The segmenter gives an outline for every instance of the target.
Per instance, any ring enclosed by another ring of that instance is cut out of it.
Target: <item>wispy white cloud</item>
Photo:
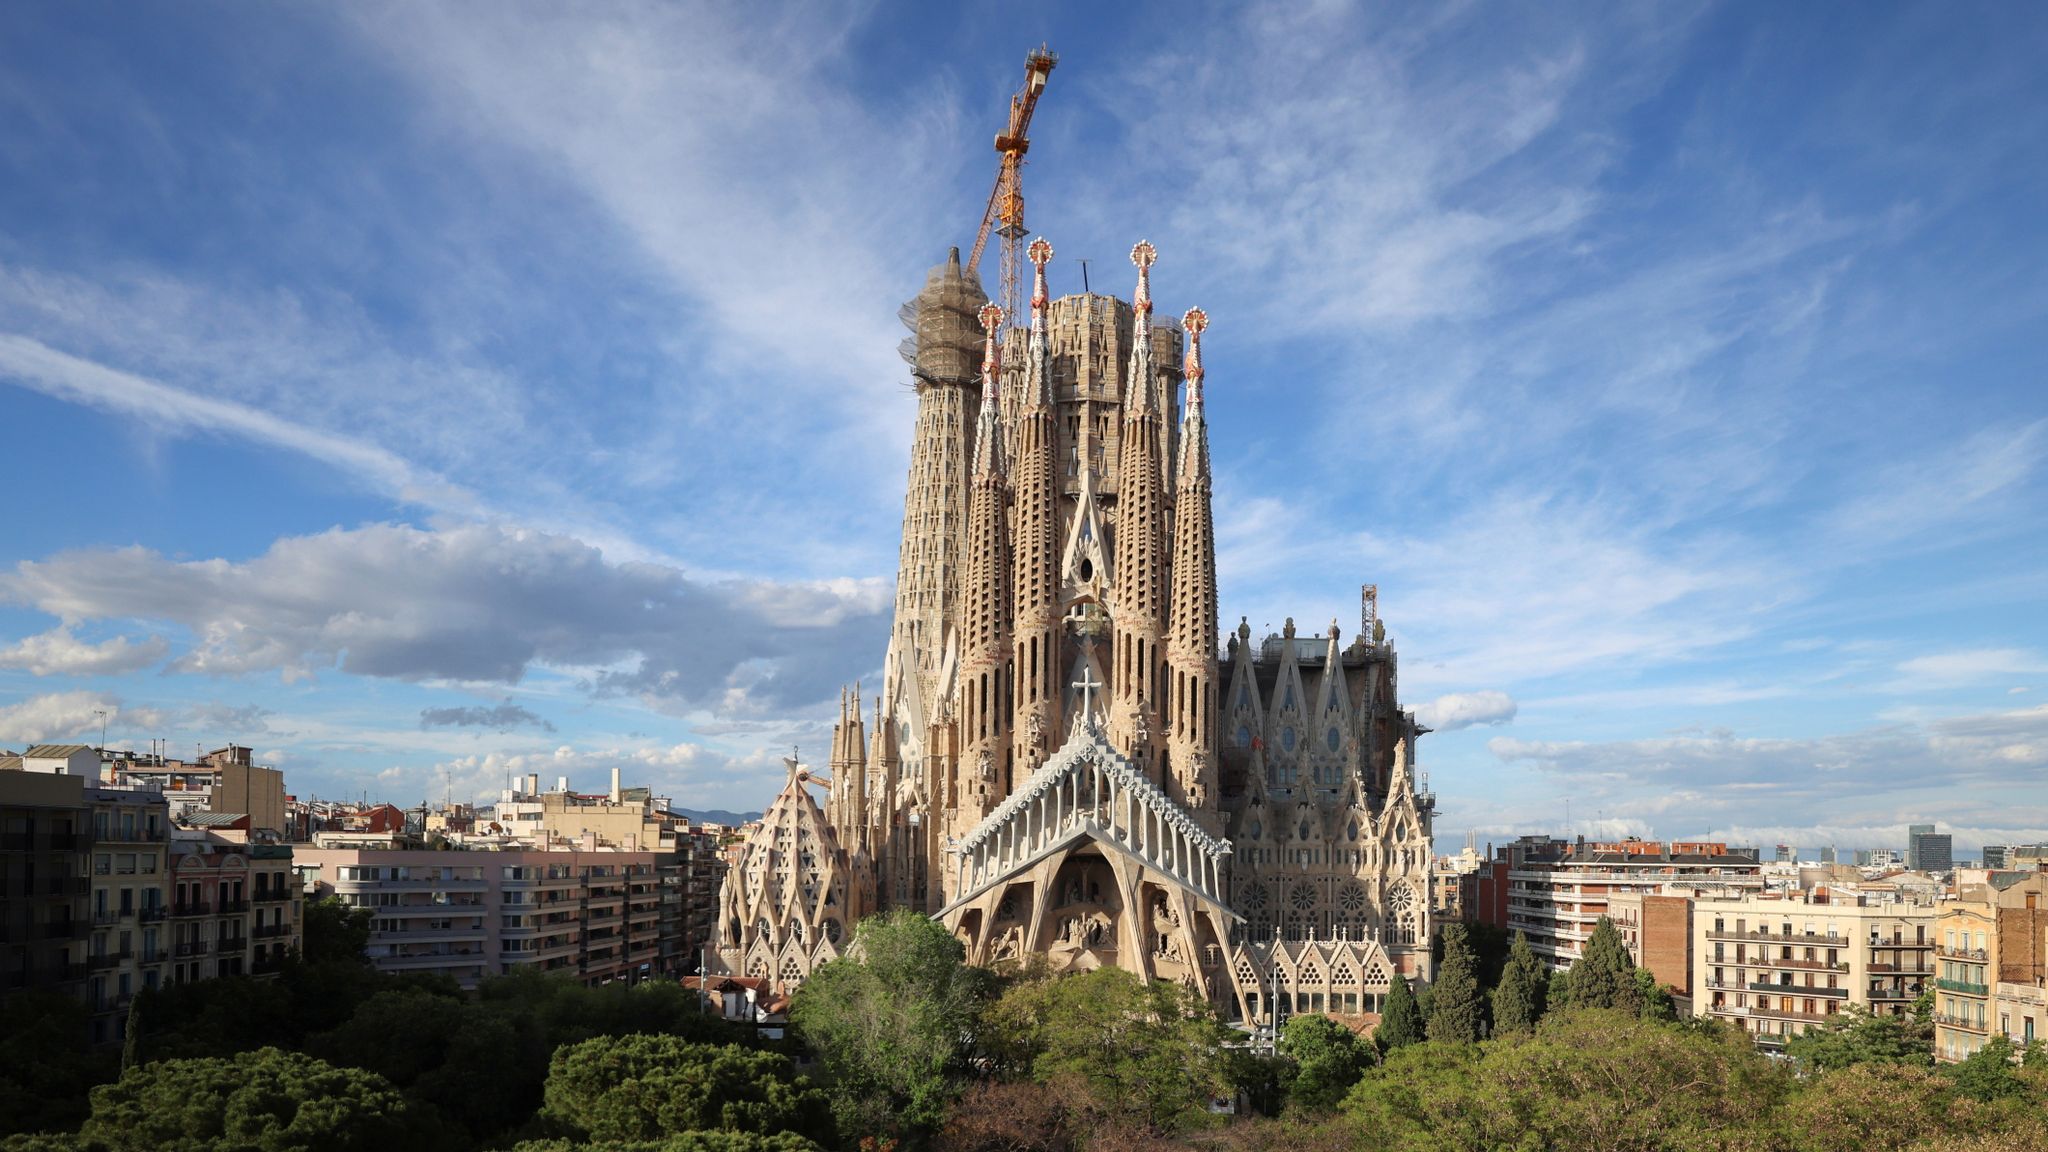
[[[2048,764],[2048,705],[2030,708],[1945,717],[1819,736],[1747,737],[1726,730],[1611,741],[1493,739],[1486,747],[1505,764],[1530,766],[1567,788],[1582,812],[1597,807],[1656,822],[1666,835],[1690,834],[1702,827],[1754,823],[1766,811],[1787,827],[1872,827],[1920,820],[1935,810],[1954,822],[2021,833],[2048,825],[2048,809],[2037,783]]]
[[[1935,652],[1909,658],[1897,664],[1899,677],[1892,687],[1894,691],[1913,693],[1969,686],[2026,677],[2048,671],[2048,660],[2036,653],[2016,648],[1993,648]]]
[[[29,337],[0,333],[0,376],[67,401],[137,419],[163,430],[228,434],[296,452],[324,462],[399,500],[438,508],[471,506],[471,501],[457,489],[379,447],[311,428],[240,403],[194,394],[53,349]]]

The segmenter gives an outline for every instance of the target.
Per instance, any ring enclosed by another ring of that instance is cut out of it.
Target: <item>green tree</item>
[[[1051,981],[1044,989],[1043,1012],[1035,1043],[1034,1078],[1066,1094],[1087,1127],[1115,1121],[1163,1134],[1177,1133],[1206,1119],[1211,1100],[1231,1090],[1222,1048],[1228,1034],[1191,990],[1162,981],[1147,982],[1121,969],[1104,968]]]
[[[350,1152],[399,1152],[437,1147],[444,1137],[433,1114],[411,1102],[385,1079],[363,1070],[338,1068],[304,1055],[268,1048],[227,1057],[166,1060],[129,1070],[115,1083],[94,1089],[91,1111],[80,1136],[116,1152]]]
[[[544,1092],[543,1116],[594,1140],[651,1141],[698,1130],[768,1133],[791,1131],[812,1139],[828,1139],[832,1132],[826,1098],[797,1076],[787,1056],[733,1045],[699,1045],[674,1036],[635,1035],[597,1038],[561,1048],[554,1053]]]
[[[1588,939],[1582,956],[1572,967],[1570,981],[1570,1006],[1581,1008],[1612,1008],[1638,1014],[1644,1003],[1635,981],[1635,965],[1620,934],[1608,917],[1602,916]]]
[[[933,919],[902,908],[861,922],[847,954],[818,968],[794,996],[789,1018],[798,1035],[819,1057],[844,1126],[852,1130],[934,1129],[942,1122],[982,1012],[990,999],[994,983],[986,970],[965,965],[963,945]]]
[[[1423,1040],[1424,1023],[1411,989],[1405,977],[1397,973],[1391,979],[1389,992],[1383,1006],[1380,1020],[1373,1037],[1381,1052],[1386,1053],[1398,1048]]]
[[[1517,931],[1510,946],[1508,958],[1492,997],[1492,1014],[1496,1033],[1532,1030],[1543,1014],[1549,979],[1545,967],[1529,945],[1524,934]]]
[[[1544,998],[1545,1013],[1573,1007],[1571,969],[1552,969],[1548,975]]]
[[[1348,1028],[1321,1014],[1298,1015],[1287,1021],[1278,1042],[1279,1053],[1291,1063],[1293,1071],[1287,1082],[1288,1105],[1312,1111],[1327,1111],[1336,1107],[1374,1059],[1373,1047]]]
[[[1641,1015],[1646,1019],[1669,1023],[1676,1019],[1675,1003],[1669,988],[1657,980],[1653,972],[1646,968],[1635,968],[1632,974]]]
[[[1958,1100],[1953,1084],[1928,1069],[1882,1061],[1862,1063],[1807,1078],[1776,1119],[1783,1146],[1806,1152],[1896,1152],[1916,1146],[1921,1138],[1938,1132],[1975,1137],[1989,1119],[1970,1100]]]
[[[1784,1095],[1791,1078],[1751,1049],[1611,1010],[1582,1010],[1548,1015],[1533,1033],[1515,1032],[1478,1045],[1413,1045],[1395,1051],[1381,1067],[1367,1071],[1343,1105],[1355,1131],[1370,1134],[1368,1147],[1433,1150],[1598,1148],[1647,1152],[1651,1150],[1759,1146],[1753,1137]]]
[[[564,1139],[532,1140],[513,1145],[512,1152],[818,1152],[820,1145],[798,1134],[786,1132],[765,1135],[752,1133],[709,1130],[688,1132],[653,1141],[600,1141],[577,1143]]]
[[[1812,1025],[1786,1042],[1785,1053],[1807,1071],[1834,1071],[1862,1064],[1925,1064],[1927,1055],[1908,1036],[1909,1020],[1900,1016],[1873,1014],[1861,1005],[1851,1005],[1833,1019]]]
[[[529,1020],[526,1027],[498,1005],[472,1002],[417,988],[400,987],[381,992],[360,1004],[346,1023],[307,1040],[307,1051],[331,1063],[374,1071],[433,1107],[478,1139],[505,1131],[523,1119],[544,1085],[549,1053]]]
[[[20,1133],[74,1129],[89,1114],[89,1092],[93,1086],[115,1078],[119,1067],[108,1054],[95,1052],[88,1046],[90,1017],[84,1005],[72,996],[46,991],[22,991],[9,994],[0,1013],[0,1132]]]
[[[373,914],[369,908],[352,908],[342,903],[338,897],[329,896],[322,899],[305,902],[300,955],[308,963],[343,961],[367,965],[366,952],[370,937]]]
[[[1981,1047],[1959,1062],[1945,1067],[1942,1071],[1963,1095],[1984,1103],[2021,1096],[2027,1092],[2027,1083],[2021,1077],[2014,1047],[2005,1035],[1994,1035]]]
[[[1484,1025],[1484,1005],[1477,978],[1476,957],[1468,943],[1463,924],[1451,923],[1443,928],[1443,956],[1433,984],[1426,1030],[1429,1039],[1437,1042],[1470,1043],[1479,1041]]]

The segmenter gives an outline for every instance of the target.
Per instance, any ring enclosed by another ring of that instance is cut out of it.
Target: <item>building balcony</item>
[[[213,915],[213,909],[211,904],[201,901],[192,902],[174,902],[171,906],[170,917],[175,918],[193,918]]]
[[[1933,1014],[1932,1019],[1939,1026],[1981,1034],[1988,1034],[1988,1024],[1965,1017],[1938,1012]]]
[[[251,931],[252,938],[264,940],[290,937],[293,928],[291,924],[260,925]]]
[[[1944,958],[1962,960],[1988,961],[1988,954],[1986,949],[1935,947],[1935,955]]]
[[[457,951],[404,954],[379,957],[373,962],[381,971],[414,971],[424,969],[473,966],[483,963],[486,955],[482,947]]]
[[[293,890],[289,889],[280,890],[274,889],[256,891],[253,898],[256,903],[276,903],[289,902],[296,894]]]
[[[1929,940],[1907,940],[1901,937],[1886,938],[1873,938],[1868,943],[1868,947],[1876,949],[1896,949],[1935,950],[1935,944]]]
[[[1844,988],[1831,988],[1799,986],[1765,982],[1751,982],[1745,986],[1748,991],[1784,996],[1808,996],[1847,999],[1849,989]]]
[[[1835,1014],[1805,1012],[1758,1005],[1751,1005],[1747,1010],[1747,1015],[1757,1018],[1778,1019],[1812,1023],[1825,1022],[1836,1018]]]
[[[1762,969],[1846,973],[1850,970],[1850,965],[1843,961],[1830,962],[1823,960],[1783,959],[1768,959],[1753,956],[1728,960],[1717,956],[1708,963],[1722,965]]]
[[[212,951],[212,941],[191,941],[174,944],[172,948],[172,955],[178,958],[192,958],[206,955]]]
[[[1865,966],[1866,970],[1872,973],[1893,974],[1919,976],[1933,976],[1936,969],[1926,964],[1914,965],[1872,963]]]
[[[236,915],[245,913],[249,910],[250,902],[245,899],[233,900],[218,902],[216,910],[216,914],[224,916]]]
[[[134,958],[133,950],[123,951],[89,956],[86,965],[87,969],[94,972],[115,969]]]
[[[1910,1001],[1918,998],[1924,990],[1923,986],[1916,985],[1911,988],[1894,988],[1875,986],[1869,989],[1868,998],[1872,1000],[1887,1000]]]
[[[1937,987],[1945,991],[1978,997],[1986,997],[1990,994],[1988,985],[1984,984],[1953,980],[1946,978],[1937,978],[1935,982]]]
[[[1706,937],[1711,940],[1754,941],[1788,944],[1809,945],[1825,947],[1846,947],[1851,943],[1847,937],[1825,933],[1797,933],[1787,934],[1764,931],[1742,931],[1709,929]]]

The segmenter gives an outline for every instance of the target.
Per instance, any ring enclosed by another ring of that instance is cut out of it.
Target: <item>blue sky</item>
[[[1377,581],[1410,704],[1440,729],[1420,749],[1442,805],[1441,838],[1575,829],[1844,845],[1900,843],[1904,823],[1935,819],[1965,843],[2048,837],[2048,242],[2048,13],[2031,5],[1240,6],[1104,5],[12,5],[0,10],[0,425],[13,452],[0,536],[0,747],[90,733],[106,710],[112,743],[251,744],[305,794],[483,795],[525,770],[596,787],[613,764],[694,807],[759,807],[789,744],[822,751],[838,683],[877,673],[887,628],[912,406],[893,313],[950,244],[968,244],[993,172],[989,140],[1031,45],[1061,52],[1034,131],[1029,222],[1057,245],[1054,292],[1079,290],[1079,265],[1124,294],[1130,243],[1154,240],[1161,310],[1205,306],[1225,617],[1355,626],[1358,583]]]

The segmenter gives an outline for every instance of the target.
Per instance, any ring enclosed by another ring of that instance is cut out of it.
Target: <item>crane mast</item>
[[[1019,310],[1022,244],[1025,231],[1021,171],[1024,157],[1029,148],[1028,130],[1037,100],[1058,57],[1043,45],[1027,55],[1025,81],[1011,100],[1007,129],[995,137],[994,146],[1001,158],[996,178],[966,270],[973,277],[992,231],[1000,240],[1000,284],[998,296],[1006,317],[1019,324],[1024,314]]]

